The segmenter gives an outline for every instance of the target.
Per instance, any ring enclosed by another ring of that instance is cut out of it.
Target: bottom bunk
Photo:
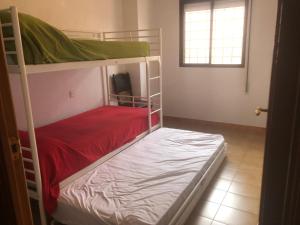
[[[45,209],[48,214],[52,214],[57,205],[56,201],[59,195],[59,184],[64,180],[88,167],[99,159],[104,157],[136,139],[139,136],[148,131],[148,113],[147,108],[124,107],[114,106],[103,106],[57,122],[41,127],[35,129],[42,183],[43,200]],[[23,155],[27,181],[30,184],[35,181],[34,174],[30,171],[34,171],[33,164],[27,161],[32,158],[32,152],[27,150],[30,146],[27,132],[20,131],[20,137],[23,148]],[[152,115],[152,126],[159,124],[159,116],[157,113]]]
[[[199,198],[225,157],[225,144],[223,136],[189,131],[165,128],[160,128],[106,161],[101,163],[85,174],[61,185],[57,208],[52,215],[55,220],[64,224],[73,225],[102,225],[106,224],[119,225],[133,225],[175,225],[183,224]]]

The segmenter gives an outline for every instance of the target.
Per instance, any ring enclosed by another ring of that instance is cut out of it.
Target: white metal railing
[[[2,25],[1,23],[1,27],[12,27],[12,23],[3,23]]]
[[[118,102],[119,103],[125,103],[130,104],[134,107],[139,106],[147,106],[147,102],[145,100],[146,98],[141,96],[137,96],[123,95],[113,94],[109,94],[110,98],[115,98]],[[124,100],[125,99],[127,100]]]
[[[107,32],[103,32],[103,40],[106,41],[143,41],[148,43],[149,44],[150,52],[150,56],[161,55],[161,29],[141,29],[137,30],[131,30],[121,31]]]
[[[103,40],[103,32],[91,31],[84,31],[68,30],[62,30],[69,38],[80,39],[86,39]]]
[[[139,96],[121,95],[114,94],[110,94],[111,99],[114,98],[119,103],[128,103],[132,104],[133,107],[138,106],[144,105],[144,106],[148,107],[147,97]],[[151,103],[151,107],[160,107],[160,103],[156,103],[156,102],[152,100]],[[122,100],[122,98],[125,98],[129,100]]]
[[[147,42],[149,45],[150,52],[150,56],[154,56],[161,55],[161,30],[159,29],[141,29],[137,30],[117,31],[107,32],[85,31],[66,30],[62,30],[68,37],[78,39],[90,39],[94,40],[113,41],[140,41]]]
[[[146,62],[146,74],[147,82],[146,86],[147,92],[148,112],[148,122],[149,132],[152,132],[152,115],[159,112],[160,114],[160,127],[164,126],[163,125],[163,121],[162,102],[162,88],[161,69],[161,61],[160,57],[158,61],[159,71],[159,75],[157,76],[151,76],[150,63],[147,59]],[[151,89],[152,83],[152,81],[156,80],[159,79],[159,90],[157,93],[151,94],[152,93]],[[159,100],[159,104],[154,106],[156,107],[152,111],[152,103],[154,98],[159,96],[160,97]]]

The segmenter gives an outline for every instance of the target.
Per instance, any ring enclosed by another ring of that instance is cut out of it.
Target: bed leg
[[[101,79],[103,91],[104,103],[104,105],[109,105],[109,96],[107,96],[111,93],[108,92],[108,87],[107,85],[108,83],[107,78],[108,80],[107,72],[107,68],[105,66],[101,66],[103,67],[100,67]]]

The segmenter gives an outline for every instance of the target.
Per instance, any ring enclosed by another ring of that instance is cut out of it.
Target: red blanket
[[[137,108],[110,106],[105,106],[81,114],[49,125],[42,127],[36,129],[36,136],[42,180],[43,196],[46,211],[50,214],[55,210],[57,203],[57,199],[59,196],[59,183],[71,175],[89,165],[108,153],[131,141],[137,136],[148,129],[147,108]],[[20,132],[22,146],[28,147],[29,144],[27,132]],[[155,113],[152,117],[152,125],[158,124],[159,118]],[[26,168],[31,165],[25,165]]]

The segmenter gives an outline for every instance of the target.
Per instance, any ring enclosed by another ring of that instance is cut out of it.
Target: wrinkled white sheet
[[[58,206],[57,211],[53,215],[55,219],[63,223],[71,225],[102,225],[106,224],[113,225],[167,225],[172,216],[173,216],[213,160],[218,151],[222,149],[224,144],[223,136],[182,130],[165,128],[160,128],[120,153],[73,182],[62,189],[58,201]]]

